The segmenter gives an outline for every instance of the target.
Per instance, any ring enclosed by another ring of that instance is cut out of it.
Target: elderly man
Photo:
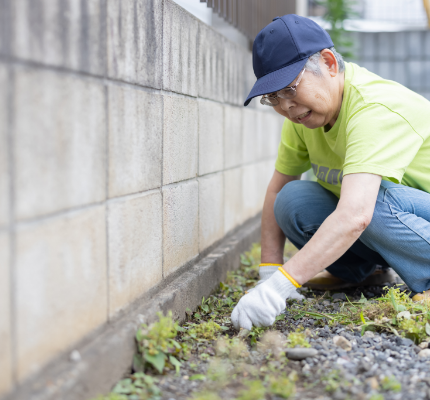
[[[260,102],[285,117],[274,174],[267,190],[262,216],[262,260],[259,284],[241,299],[233,311],[231,320],[236,327],[269,326],[284,309],[286,298],[303,298],[295,289],[303,285],[329,289],[377,281],[376,266],[390,267],[398,273],[415,295],[413,300],[422,300],[430,285],[430,172],[430,102],[396,82],[385,80],[353,63],[346,63],[336,51],[328,34],[313,21],[296,15],[287,15],[276,19],[258,34],[253,45],[253,66],[257,80],[246,101],[245,106],[256,96],[262,96]],[[284,264],[283,252],[286,237],[301,250]],[[300,181],[300,175],[312,167],[318,182]]]

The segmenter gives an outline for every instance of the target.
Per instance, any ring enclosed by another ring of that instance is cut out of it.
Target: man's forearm
[[[365,223],[362,224],[355,220],[351,220],[347,216],[335,211],[326,219],[308,243],[282,267],[301,285],[313,277],[319,272],[325,269],[342,256],[353,244],[359,237],[365,228]]]
[[[381,181],[381,176],[365,173],[349,174],[344,177],[341,192],[341,196],[337,208],[323,223],[307,244],[293,257],[282,267],[300,284],[303,284],[337,260],[349,249],[371,222],[380,185]]]
[[[301,175],[295,176],[283,175],[276,170],[268,187],[262,213],[261,240],[261,262],[266,263],[283,264],[283,253],[286,239],[284,234],[276,222],[274,211],[274,205],[277,195],[287,183],[296,180],[300,180]]]
[[[277,194],[276,192],[267,192],[262,213],[261,238],[261,262],[266,263],[283,264],[283,252],[285,244],[285,236],[284,234],[277,224],[274,213],[274,204]]]

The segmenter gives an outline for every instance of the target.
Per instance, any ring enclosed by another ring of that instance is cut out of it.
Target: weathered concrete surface
[[[105,71],[106,57],[106,6],[107,0],[88,0],[84,1],[68,0],[59,1],[45,0],[14,0],[9,3],[13,5],[14,33],[14,47],[13,52],[15,56],[21,59],[75,70],[97,75],[103,75]]]
[[[109,315],[112,317],[162,280],[162,197],[159,190],[154,190],[143,194],[111,201],[108,205],[109,292]]]
[[[185,182],[171,185],[163,187],[163,252],[164,256],[163,269],[163,277],[165,277],[198,255],[199,232],[198,211],[198,184],[196,180],[192,180]]]
[[[222,170],[224,162],[223,161],[224,149],[223,142],[224,138],[223,131],[224,126],[223,121],[223,106],[220,104],[204,100],[198,100],[199,126],[199,175],[201,175]]]
[[[163,184],[165,185],[196,177],[198,165],[198,104],[196,99],[168,96],[164,96],[164,122],[163,145]]]
[[[224,233],[224,191],[223,174],[221,171],[220,173],[212,174],[198,179],[199,187],[199,252],[201,252],[208,247],[223,237]]]
[[[0,372],[0,396],[10,390],[12,385],[12,347],[11,328],[10,324],[11,320],[10,305],[10,270],[9,233],[0,230]]]
[[[109,164],[109,197],[113,197],[140,192],[162,186],[162,172],[163,101],[162,96],[137,89],[110,85],[109,90],[109,105],[108,109],[109,121],[109,139],[108,144]]]
[[[18,227],[16,238],[16,264],[15,269],[16,295],[16,325],[17,377],[20,381],[37,371],[56,355],[67,350],[71,343],[75,343],[101,325],[107,320],[106,243],[105,206],[97,206],[47,219],[43,222],[24,224]]]
[[[157,88],[162,88],[162,53],[163,1],[155,0],[136,0],[132,1],[110,0],[108,4],[108,23],[107,30],[108,41],[107,45],[108,51],[108,73],[109,77],[136,84]]]
[[[238,167],[230,170],[224,171],[224,229],[226,234],[241,224],[245,219],[243,204],[243,196],[242,192],[243,188],[242,183],[242,168]],[[244,194],[248,196],[248,189]]]
[[[164,281],[164,286],[156,288],[135,304],[128,314],[107,326],[97,337],[75,348],[81,353],[81,361],[73,364],[64,356],[17,389],[13,396],[6,396],[5,400],[71,400],[87,400],[99,394],[108,392],[130,367],[135,350],[134,337],[138,325],[142,322],[153,322],[158,311],[166,312],[171,309],[176,319],[184,320],[186,307],[193,309],[201,303],[201,298],[211,293],[226,276],[227,271],[238,268],[240,260],[239,255],[250,247],[252,243],[258,241],[260,236],[260,221],[258,217],[243,225],[237,232],[226,238],[208,255],[169,281]]]
[[[15,97],[14,136],[16,172],[16,212],[18,219],[30,218],[104,200],[106,180],[105,163],[105,125],[104,92],[102,84],[68,75],[47,71],[23,68],[16,68],[15,73]]]
[[[12,27],[13,23],[12,18],[12,2],[9,0],[0,0],[0,7],[1,11],[0,16],[0,55],[7,56],[11,55],[13,42]]]
[[[258,132],[257,127],[259,115],[255,110],[249,109],[247,108],[242,111],[243,120],[242,127],[243,130],[242,135],[242,162],[246,164],[254,162],[257,158],[257,155],[260,150],[256,146]]]
[[[9,157],[8,134],[8,117],[9,119],[8,107],[9,69],[3,65],[0,65],[0,86],[2,89],[0,92],[0,228],[9,223],[9,200],[10,196],[9,185]]]
[[[199,25],[198,48],[198,93],[199,97],[205,98],[221,102],[224,100],[224,73],[225,67],[224,58],[225,54],[224,49],[227,41],[224,36],[216,32],[208,26],[201,24]]]
[[[170,91],[189,95],[193,96],[197,96],[197,50],[198,20],[189,13],[172,1],[165,0],[164,4],[163,35],[163,88]]]
[[[224,168],[230,168],[239,166],[242,162],[242,115],[243,111],[241,107],[235,107],[227,105],[224,108]]]

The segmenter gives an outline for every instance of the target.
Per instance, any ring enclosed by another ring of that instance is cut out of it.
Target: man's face
[[[297,88],[297,95],[292,99],[283,99],[278,97],[279,104],[273,107],[278,113],[295,123],[302,124],[308,128],[313,129],[322,127],[331,122],[333,124],[338,114],[340,105],[339,100],[338,86],[336,84],[336,80],[329,72],[322,58],[319,59],[322,76],[318,76],[309,71],[305,72]],[[295,85],[297,78],[296,78],[289,86]]]

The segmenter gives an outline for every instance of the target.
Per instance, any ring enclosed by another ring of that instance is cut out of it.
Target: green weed
[[[304,332],[299,330],[295,331],[297,332],[293,332],[289,333],[287,337],[288,347],[293,348],[297,346],[300,347],[307,347],[307,348],[311,347],[308,341]]]
[[[269,380],[269,390],[270,394],[283,398],[287,399],[295,394],[295,385],[288,377],[284,376],[272,376]]]
[[[170,369],[174,368],[178,373],[181,365],[179,360],[187,358],[188,352],[188,348],[187,344],[177,342],[175,339],[180,328],[178,323],[173,320],[171,310],[166,317],[159,313],[158,314],[159,321],[153,323],[149,325],[143,324],[138,330],[136,334],[136,338],[138,346],[139,354],[135,355],[134,364],[135,371],[145,371],[150,367],[161,373],[166,369]]]
[[[199,324],[195,324],[192,328],[188,330],[188,335],[193,338],[196,339],[215,340],[219,334],[222,330],[221,326],[214,321],[212,320],[207,322],[203,322]]]
[[[400,392],[401,390],[401,384],[394,376],[390,376],[388,377],[384,377],[381,382],[381,386],[383,390],[388,391]]]

